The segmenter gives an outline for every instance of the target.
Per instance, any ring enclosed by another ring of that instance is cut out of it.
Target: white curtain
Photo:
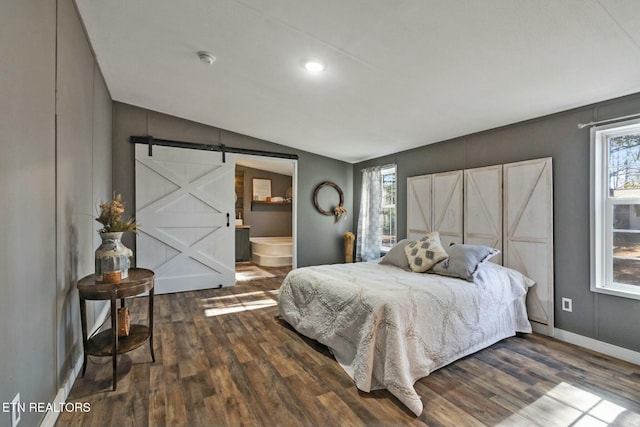
[[[362,185],[360,209],[358,222],[356,246],[356,261],[366,261],[379,258],[382,238],[382,210],[381,205],[382,201],[381,166],[367,168],[362,170]]]

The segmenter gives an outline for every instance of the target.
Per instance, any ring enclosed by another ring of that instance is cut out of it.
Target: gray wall
[[[56,200],[57,224],[57,301],[58,379],[62,383],[82,351],[82,347],[76,281],[94,271],[94,252],[101,242],[97,231],[101,225],[95,221],[98,204],[111,198],[112,165],[111,160],[112,101],[96,63],[73,3],[68,0],[58,0],[58,11],[57,96],[56,100],[57,124],[56,150],[57,156]],[[87,322],[91,328],[101,309],[107,305],[103,302],[87,304]]]
[[[251,225],[250,234],[251,237],[267,237],[292,236],[292,205],[272,205],[256,204],[252,206],[252,178],[271,179],[272,196],[277,196],[284,197],[288,188],[292,187],[292,177],[257,169],[237,165],[236,169],[244,171],[243,216],[244,225]]]
[[[0,64],[0,141],[2,152],[0,159],[0,245],[0,272],[3,296],[0,300],[0,402],[9,402],[18,391],[23,402],[52,402],[80,354],[81,344],[77,294],[74,287],[77,278],[92,272],[97,229],[93,219],[97,200],[107,198],[111,192],[111,100],[96,65],[72,0],[7,0],[0,3],[0,49],[4,56]],[[25,412],[19,425],[38,425],[46,414]],[[10,414],[0,412],[0,425],[10,425]],[[89,308],[89,322],[93,322],[96,310],[92,304]]]
[[[640,352],[640,328],[629,328],[629,322],[635,324],[640,318],[640,304],[634,300],[591,292],[589,280],[589,210],[590,138],[589,129],[578,129],[576,124],[640,113],[640,94],[637,94],[550,116],[422,147],[354,165],[354,206],[359,209],[361,178],[360,168],[396,162],[398,170],[398,229],[400,238],[406,237],[406,178],[410,176],[497,164],[551,156],[553,160],[554,190],[554,252],[555,274],[555,327]],[[561,311],[561,297],[573,298],[573,313]]]
[[[12,0],[0,2],[0,51],[4,53],[0,66],[0,142],[2,150],[0,161],[0,272],[2,287],[0,303],[0,402],[10,402],[16,393],[20,392],[22,400],[50,401],[56,393],[55,327],[56,317],[55,161],[55,4],[44,0],[29,2]],[[36,417],[23,413],[22,425],[37,425]],[[0,426],[10,426],[10,414],[0,412]]]
[[[150,135],[158,139],[174,140],[208,144],[222,144],[232,147],[295,154],[299,156],[298,164],[297,213],[297,266],[302,266],[326,263],[335,263],[344,261],[343,239],[342,234],[347,231],[352,231],[352,217],[338,224],[333,224],[333,219],[319,214],[313,205],[313,192],[316,185],[326,180],[333,180],[345,190],[345,206],[351,213],[352,195],[352,165],[347,163],[313,154],[277,144],[145,109],[114,101],[114,137],[113,142],[114,164],[114,189],[122,194],[128,206],[133,207],[135,202],[134,146],[129,142],[132,135],[139,136]],[[124,243],[131,248],[135,248],[135,240],[129,236],[125,236]]]

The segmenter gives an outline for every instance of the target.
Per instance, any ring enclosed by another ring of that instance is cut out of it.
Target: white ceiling
[[[640,1],[634,0],[259,0],[76,0],[112,99],[350,162],[355,162],[640,91]],[[320,75],[310,75],[299,63],[309,56],[327,61],[328,69]],[[199,62],[197,51],[210,51],[218,60],[211,66]]]

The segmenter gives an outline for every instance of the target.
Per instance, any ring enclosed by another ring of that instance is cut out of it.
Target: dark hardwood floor
[[[640,426],[640,367],[595,353],[536,334],[511,338],[445,367],[418,381],[415,386],[425,405],[423,415],[416,417],[386,391],[360,392],[324,347],[298,334],[277,317],[277,290],[288,269],[266,268],[276,277],[239,282],[231,288],[155,296],[155,363],[151,363],[148,344],[119,357],[117,391],[111,391],[111,364],[109,358],[90,357],[86,375],[77,379],[67,401],[90,403],[90,412],[61,413],[56,426],[420,426]],[[146,318],[146,300],[143,296],[129,303],[134,321]]]

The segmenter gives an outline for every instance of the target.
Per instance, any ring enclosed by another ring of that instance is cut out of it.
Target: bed
[[[542,158],[519,162],[417,176],[407,177],[407,238],[395,245],[381,261],[307,267],[292,271],[284,280],[279,294],[279,308],[282,318],[299,332],[327,346],[358,388],[366,392],[378,389],[387,389],[418,416],[423,412],[423,405],[413,386],[417,380],[458,359],[487,347],[518,332],[553,334],[553,201],[552,158]],[[419,243],[428,249],[406,248]],[[426,257],[426,251],[435,251]]]
[[[515,270],[489,262],[483,263],[474,274],[472,281],[430,273],[415,273],[396,266],[372,261],[360,263],[313,266],[291,271],[284,280],[279,292],[279,309],[281,317],[300,333],[327,346],[342,367],[360,390],[367,392],[379,389],[387,389],[419,417],[424,407],[414,388],[414,383],[431,372],[464,356],[478,351],[518,332],[531,333],[531,326],[527,318],[525,301],[527,290],[534,282]]]

